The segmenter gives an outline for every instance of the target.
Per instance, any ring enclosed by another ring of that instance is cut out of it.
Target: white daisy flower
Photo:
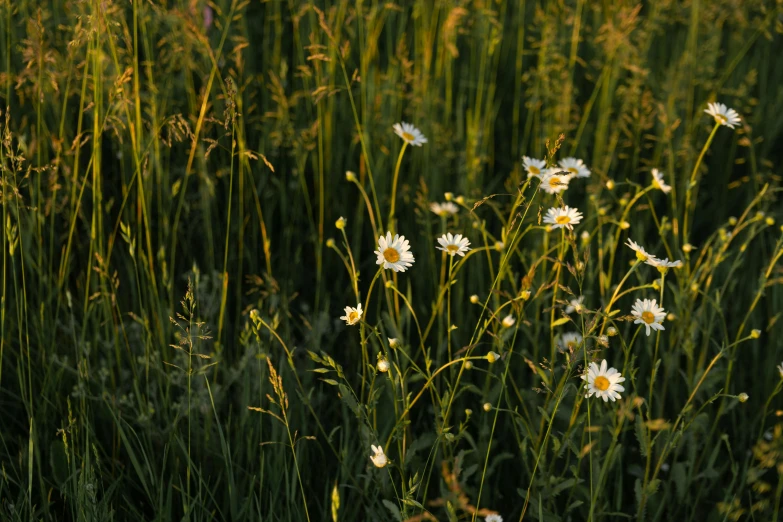
[[[498,514],[491,514],[485,517],[485,522],[503,522],[503,518]]]
[[[657,306],[656,299],[648,300],[650,299],[637,299],[636,303],[633,305],[631,313],[636,319],[633,324],[643,324],[646,329],[646,335],[650,336],[650,329],[657,330],[665,330],[662,324],[666,314],[663,308]]]
[[[582,335],[577,332],[566,332],[568,333],[561,334],[558,343],[558,349],[562,352],[568,351],[572,352],[576,351],[582,342],[583,338]]]
[[[580,178],[586,178],[591,176],[591,172],[584,163],[583,160],[572,157],[563,158],[558,165],[575,177]]]
[[[566,206],[563,208],[557,208],[553,207],[548,210],[546,215],[542,221],[546,224],[552,225],[552,229],[563,227],[573,230],[573,225],[579,223],[583,216],[577,209]]]
[[[446,217],[457,214],[460,208],[455,204],[450,202],[440,203],[434,202],[430,204],[430,210],[434,213],[442,217]]]
[[[583,306],[584,296],[580,296],[576,299],[570,300],[568,305],[566,306],[565,311],[566,314],[570,314],[574,312],[581,313]]]
[[[571,179],[572,175],[567,172],[557,168],[550,169],[538,177],[541,179],[541,189],[550,194],[555,194],[563,191],[568,188],[568,184]]]
[[[409,243],[404,237],[397,234],[392,238],[391,232],[387,232],[386,236],[380,236],[378,240],[378,250],[374,252],[377,257],[376,264],[383,265],[383,269],[391,269],[397,272],[404,272],[411,266],[415,260],[410,250]]]
[[[389,462],[388,458],[386,456],[382,447],[380,446],[370,445],[374,454],[370,456],[371,461],[376,467],[381,468],[385,467]]]
[[[407,143],[414,146],[421,146],[428,141],[421,131],[411,124],[404,122],[393,124],[394,132]]]
[[[658,269],[658,271],[665,275],[669,268],[679,268],[683,264],[681,260],[669,261],[668,258],[661,259],[653,258],[648,258],[645,263]]]
[[[460,234],[452,235],[450,232],[437,239],[438,242],[441,246],[435,248],[446,252],[453,257],[456,254],[462,257],[470,250],[469,246],[471,242],[466,238],[465,238]]]
[[[363,314],[362,306],[360,302],[356,308],[347,306],[345,308],[345,315],[339,318],[342,320],[346,320],[347,325],[353,325],[357,324],[360,320]]]
[[[626,245],[627,246],[636,252],[636,256],[638,260],[643,262],[649,259],[657,259],[653,255],[649,253],[640,245],[636,243],[630,239],[628,239]]]
[[[671,186],[666,185],[663,177],[663,173],[657,169],[653,168],[651,172],[653,178],[652,183],[653,187],[662,191],[665,193],[669,193],[671,190]]]
[[[621,398],[620,393],[625,391],[624,387],[618,383],[625,382],[625,378],[613,367],[607,369],[607,364],[606,360],[602,360],[600,367],[594,362],[590,363],[587,373],[580,377],[588,382],[584,387],[588,390],[584,397],[588,398],[594,395],[602,399],[606,402],[611,399],[613,402]]]
[[[734,109],[728,108],[725,104],[719,103],[709,103],[707,108],[704,112],[710,115],[715,119],[716,123],[732,128],[732,129],[741,122],[739,115]]]
[[[511,328],[515,323],[516,322],[515,318],[511,315],[510,314],[503,318],[502,322],[502,326],[507,328]]]
[[[538,177],[545,171],[546,167],[546,161],[537,159],[526,156],[523,156],[523,167],[526,171],[529,177]]]

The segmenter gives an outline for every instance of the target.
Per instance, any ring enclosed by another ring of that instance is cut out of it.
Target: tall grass
[[[775,367],[783,361],[780,206],[783,73],[776,56],[783,43],[783,6],[767,1],[608,2],[456,1],[419,2],[250,0],[129,2],[0,0],[2,222],[2,300],[0,310],[0,520],[54,520],[478,520],[497,512],[507,520],[780,520],[783,488],[783,372]],[[522,155],[545,159],[550,167],[570,155],[584,160],[592,175],[551,196],[523,168]],[[616,403],[585,397],[582,376],[591,362],[605,360],[627,379]],[[408,238],[416,262],[399,274],[376,265],[377,240],[390,229]],[[654,297],[665,309],[664,331],[647,334],[629,315],[635,300]],[[585,216],[573,231],[545,226],[547,209],[568,204]],[[445,232],[464,234],[473,248],[465,257],[451,257],[434,247]],[[626,239],[683,265],[663,273],[637,259]],[[718,125],[704,110],[713,100],[726,103],[742,117],[736,130]],[[413,122],[429,140],[421,147],[407,146],[391,129],[399,121]],[[355,326],[339,319],[345,307],[362,303],[363,315]],[[436,215],[429,205],[449,201],[457,214]],[[373,466],[371,446],[382,447],[389,464]],[[652,184],[651,169],[663,171],[668,194]],[[563,335],[577,331],[583,339],[567,347]]]

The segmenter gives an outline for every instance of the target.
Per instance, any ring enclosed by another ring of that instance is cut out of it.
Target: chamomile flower
[[[541,189],[550,194],[555,194],[563,191],[568,188],[568,184],[571,179],[572,175],[565,171],[556,168],[554,169],[550,169],[538,177],[541,179]]]
[[[681,260],[669,261],[668,258],[661,259],[653,258],[649,258],[644,262],[647,264],[656,267],[663,275],[667,272],[669,268],[679,268],[683,264]]]
[[[363,314],[362,306],[360,302],[355,308],[347,306],[345,308],[345,315],[340,317],[341,320],[345,320],[348,326],[357,324],[360,320]]]
[[[636,303],[633,305],[631,313],[635,318],[634,324],[643,324],[646,329],[646,335],[650,336],[650,329],[657,330],[665,330],[662,323],[666,315],[665,309],[657,306],[656,299],[637,299]]]
[[[609,400],[615,401],[621,398],[620,393],[625,391],[624,387],[618,383],[625,382],[625,378],[613,367],[607,368],[607,361],[602,359],[600,367],[594,362],[591,362],[587,372],[580,377],[588,383],[584,386],[587,391],[584,397],[588,398],[594,395],[603,399],[605,403]]]
[[[514,325],[516,321],[514,317],[510,314],[503,318],[502,322],[502,326],[506,328],[510,328]]]
[[[552,229],[563,227],[573,230],[573,225],[578,224],[581,220],[583,216],[577,209],[566,206],[563,208],[557,208],[553,207],[548,210],[543,222],[552,226]]]
[[[704,112],[712,116],[717,121],[715,122],[733,129],[735,126],[740,124],[740,118],[738,113],[734,109],[728,108],[725,104],[719,103],[709,103],[707,108]]]
[[[465,253],[469,251],[470,241],[462,236],[461,234],[452,235],[450,232],[437,239],[438,243],[442,246],[436,247],[436,248],[445,252],[452,256],[457,255],[464,257]]]
[[[565,311],[566,315],[574,312],[581,313],[583,306],[584,296],[580,296],[577,298],[569,301],[569,304],[566,306]]]
[[[415,260],[410,250],[409,243],[404,236],[400,236],[396,234],[392,237],[391,232],[387,232],[386,236],[380,236],[378,240],[378,249],[374,252],[377,257],[376,264],[382,265],[384,269],[391,269],[397,272],[404,272],[411,266]]]
[[[653,187],[660,190],[665,193],[669,193],[671,190],[671,186],[667,185],[666,184],[663,178],[663,173],[657,169],[653,168],[651,172],[653,178],[652,183]]]
[[[457,214],[460,208],[455,204],[450,202],[446,202],[442,203],[432,202],[429,207],[432,212],[442,217],[448,217]]]
[[[523,167],[526,171],[529,177],[538,177],[545,171],[546,161],[533,158],[527,156],[523,156]]]
[[[428,141],[421,131],[411,124],[404,122],[393,124],[394,132],[407,143],[414,146],[421,146]]]
[[[485,522],[503,522],[503,517],[498,514],[490,514],[485,517]]]
[[[575,177],[580,178],[586,178],[591,176],[591,172],[584,163],[583,160],[572,157],[563,158],[558,165]]]
[[[644,262],[651,258],[656,259],[653,255],[649,253],[640,245],[636,243],[632,240],[628,238],[626,245],[627,246],[636,252],[636,256],[638,260]]]
[[[561,334],[558,343],[558,349],[562,352],[568,351],[572,352],[576,351],[582,342],[583,338],[582,335],[576,332],[569,332]]]
[[[370,457],[371,461],[376,467],[381,468],[385,467],[389,462],[388,458],[386,456],[382,447],[380,446],[370,445],[373,453]]]

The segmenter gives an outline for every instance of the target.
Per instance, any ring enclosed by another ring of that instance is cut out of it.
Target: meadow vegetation
[[[428,521],[778,521],[783,493],[783,282],[780,201],[783,130],[783,3],[779,0],[546,1],[518,0],[349,1],[247,0],[0,0],[0,161],[3,240],[0,321],[0,519],[18,521]]]

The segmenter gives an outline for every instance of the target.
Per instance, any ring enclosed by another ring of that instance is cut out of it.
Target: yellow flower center
[[[540,174],[540,170],[538,167],[534,166],[530,166],[529,168],[529,172],[532,174],[536,175]]]
[[[359,315],[357,311],[351,311],[348,315],[348,321],[352,323],[358,321],[359,317]]]
[[[593,384],[595,388],[601,391],[605,391],[609,388],[610,384],[609,380],[603,376],[597,376],[594,380]]]
[[[449,213],[447,210],[443,209],[438,212],[439,216],[444,217],[448,217]]]
[[[578,174],[578,169],[574,167],[569,167],[571,168],[566,169],[570,172],[574,174]]]
[[[656,267],[658,271],[662,274],[666,274],[668,270],[668,267],[661,265]]]
[[[642,320],[647,324],[653,324],[655,320],[655,317],[653,313],[649,311],[643,311],[641,315]]]
[[[647,256],[640,251],[636,251],[636,257],[639,261],[643,262],[647,260],[648,258]]]
[[[660,184],[656,178],[653,178],[653,182],[652,183],[653,187],[657,189],[661,189],[661,185]]]
[[[570,223],[571,219],[568,215],[560,215],[562,216],[558,216],[555,220],[557,224],[561,224],[561,225]]]
[[[453,255],[457,253],[459,251],[459,247],[456,245],[450,244],[446,246],[446,248],[449,254]]]
[[[405,132],[402,133],[402,138],[406,141],[410,142],[414,141],[415,137],[411,133]]]
[[[577,345],[578,344],[574,341],[571,341],[567,343],[567,347],[571,350],[572,350],[576,349]]]
[[[727,122],[727,118],[724,115],[720,114],[715,114],[714,116],[715,120],[722,124],[724,124]]]
[[[383,256],[386,261],[390,263],[394,263],[399,261],[400,257],[399,253],[395,248],[389,247],[383,252]]]
[[[558,177],[552,176],[549,181],[549,185],[554,188],[558,187],[561,183],[560,178]]]

